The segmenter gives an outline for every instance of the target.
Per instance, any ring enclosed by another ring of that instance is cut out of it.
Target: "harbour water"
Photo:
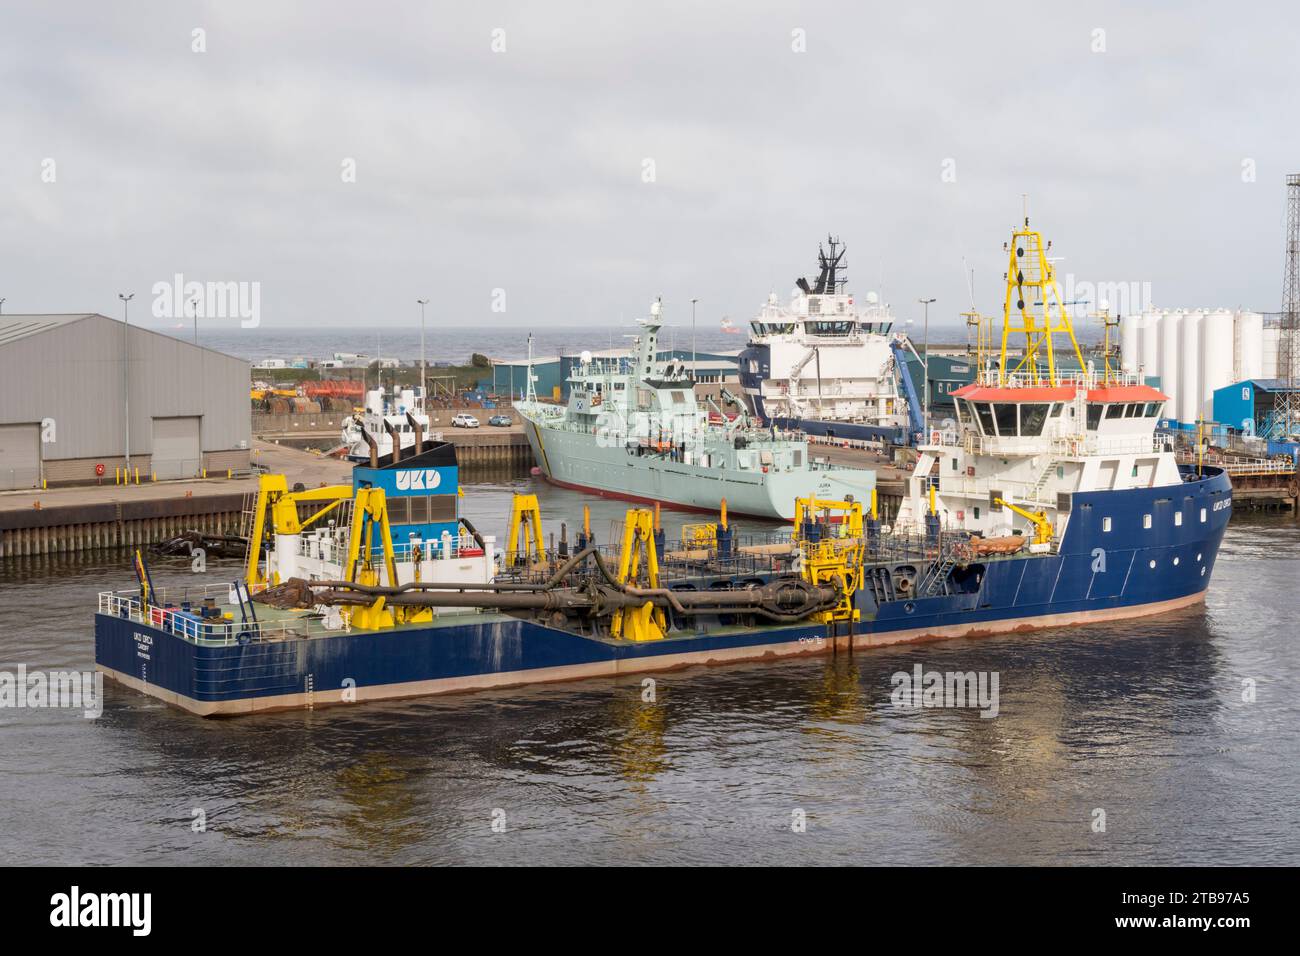
[[[1300,657],[1293,626],[1300,613],[1300,529],[1293,522],[1238,516],[1227,533],[1205,607],[1121,623],[774,662],[685,670],[656,676],[652,703],[639,677],[206,721],[108,683],[99,719],[64,710],[0,710],[0,772],[8,784],[0,813],[0,853],[9,864],[153,863],[202,864],[474,863],[1297,864]],[[0,563],[0,670],[92,669],[94,594],[134,582],[127,553],[102,552],[88,556]],[[897,709],[892,676],[919,665],[928,670],[997,673],[998,716],[984,719],[976,709]],[[526,480],[467,485],[464,511],[483,531],[503,536],[511,489]],[[582,497],[540,485],[546,531],[577,527]],[[158,585],[192,582],[186,559],[155,560]],[[592,527],[607,542],[624,505],[597,500]],[[235,562],[210,562],[205,579],[235,578]],[[670,537],[681,520],[701,520],[665,511]],[[1254,702],[1242,701],[1247,681],[1254,681]]]

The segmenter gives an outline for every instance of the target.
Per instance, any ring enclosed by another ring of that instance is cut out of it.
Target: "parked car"
[[[458,413],[452,420],[453,427],[473,428],[477,428],[481,425],[475,416],[465,413]]]
[[[488,423],[490,426],[503,427],[508,427],[512,425],[512,420],[509,415],[497,414],[489,418]]]

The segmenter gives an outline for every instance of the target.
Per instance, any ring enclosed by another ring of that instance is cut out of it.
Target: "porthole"
[[[1156,569],[1156,561],[1152,559],[1149,563],[1149,567],[1152,569]]]
[[[1199,553],[1196,555],[1196,559],[1198,563],[1202,561],[1202,555],[1203,554]]]
[[[913,613],[915,609],[915,604],[909,602],[904,605],[904,611],[909,614]]]
[[[1180,563],[1180,558],[1176,556],[1173,560],[1173,564],[1177,567]]]
[[[1206,569],[1203,565],[1200,571],[1200,576],[1205,576],[1206,572]]]

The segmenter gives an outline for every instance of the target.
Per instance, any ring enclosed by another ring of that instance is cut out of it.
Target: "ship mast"
[[[534,373],[533,362],[533,334],[530,332],[527,339],[528,347],[525,400],[529,402],[536,402],[535,382],[537,377]]]
[[[1030,229],[1029,218],[1025,215],[1022,228],[1013,231],[1012,241],[1004,247],[1009,252],[998,380],[998,385],[1006,385],[1010,377],[1020,377],[1035,385],[1060,385],[1060,379],[1054,356],[1052,334],[1065,332],[1081,369],[1086,367],[1055,277],[1054,268],[1046,255],[1051,243],[1044,245],[1041,233]],[[1008,361],[1008,342],[1012,332],[1025,335],[1024,354],[1012,368]],[[1041,316],[1034,308],[1042,306]],[[1038,299],[1030,299],[1033,292]]]

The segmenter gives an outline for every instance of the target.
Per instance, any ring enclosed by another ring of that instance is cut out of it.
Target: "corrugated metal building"
[[[248,468],[251,433],[248,362],[147,329],[130,326],[128,339],[122,322],[97,314],[0,315],[0,489],[38,487],[42,480],[53,483],[97,480],[96,465],[102,465],[108,481],[113,479],[115,469],[126,466],[125,413],[129,403],[130,463],[143,480],[193,477],[205,469],[212,472]],[[129,351],[129,393],[123,379],[123,350]]]

